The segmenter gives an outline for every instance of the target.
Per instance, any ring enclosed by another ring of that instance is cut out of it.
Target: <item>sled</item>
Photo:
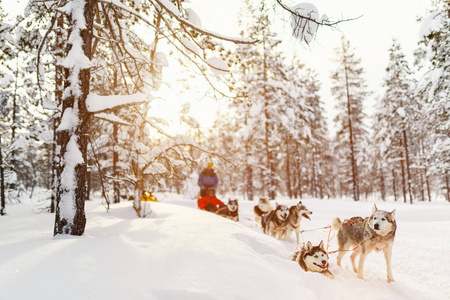
[[[158,200],[155,195],[151,192],[145,191],[142,196],[141,201],[148,202],[146,201],[153,202],[158,202]]]

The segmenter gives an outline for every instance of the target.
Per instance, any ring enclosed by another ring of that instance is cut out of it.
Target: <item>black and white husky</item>
[[[355,217],[342,221],[338,218],[334,219],[331,225],[333,230],[337,231],[337,235],[339,248],[339,253],[337,259],[337,264],[341,267],[341,262],[347,250],[353,247],[357,247],[352,253],[350,257],[354,272],[356,272],[358,278],[363,279],[364,263],[368,254],[374,250],[379,251],[383,251],[385,257],[387,269],[387,279],[389,283],[394,281],[391,265],[392,249],[394,241],[396,229],[395,210],[391,212],[380,210],[374,205],[371,215],[364,219],[361,217]],[[358,267],[356,267],[355,258],[360,255]]]
[[[238,208],[239,208],[237,199],[229,199],[227,205],[223,206],[216,211],[216,214],[218,214],[231,220],[238,222],[239,220]]]
[[[261,219],[262,215],[267,213],[273,210],[273,208],[269,201],[269,197],[265,196],[266,197],[261,197],[258,204],[254,206],[255,221],[256,225],[261,225]]]
[[[272,236],[278,238],[276,239],[281,239],[286,228],[286,221],[289,214],[289,210],[288,206],[284,205],[276,204],[276,208],[268,213],[262,215],[261,221],[261,225],[264,233]]]
[[[283,234],[282,238],[284,239],[288,238],[291,234],[293,232],[295,232],[297,245],[299,245],[300,241],[300,231],[301,231],[300,227],[302,218],[304,217],[310,220],[311,220],[309,216],[313,213],[304,206],[300,200],[299,203],[290,207],[289,209],[289,213],[286,224],[285,231]]]
[[[304,271],[316,272],[321,273],[333,280],[334,276],[329,270],[328,256],[326,251],[325,251],[323,242],[322,240],[318,246],[313,246],[309,240],[306,245],[301,250],[296,252],[291,256],[290,260],[297,262]]]

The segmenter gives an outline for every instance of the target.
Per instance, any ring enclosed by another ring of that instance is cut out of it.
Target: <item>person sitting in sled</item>
[[[198,199],[198,207],[203,210],[214,212],[220,207],[224,206],[225,204],[215,196],[215,194],[214,189],[210,188],[209,188],[206,195]]]
[[[216,191],[219,181],[217,174],[214,172],[213,165],[212,163],[208,163],[206,169],[203,170],[200,174],[198,180],[198,184],[200,188],[200,197],[202,197],[206,195],[208,189],[212,188]]]

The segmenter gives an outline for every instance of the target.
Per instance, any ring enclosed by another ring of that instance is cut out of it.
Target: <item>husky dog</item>
[[[394,282],[391,266],[392,249],[396,230],[395,209],[391,212],[380,210],[374,205],[372,212],[369,218],[354,217],[343,222],[338,218],[334,219],[331,226],[337,233],[339,248],[339,253],[337,259],[337,264],[341,267],[341,262],[347,250],[351,247],[357,247],[350,256],[354,272],[356,272],[358,278],[363,279],[364,263],[368,254],[374,250],[379,251],[383,250],[387,268],[387,278],[388,282]],[[358,267],[356,267],[355,260],[358,255],[360,255]]]
[[[300,242],[300,224],[303,216],[304,217],[310,220],[311,220],[309,216],[313,213],[307,209],[302,203],[300,200],[299,203],[290,207],[286,225],[286,230],[283,235],[282,238],[286,238],[290,236],[293,231],[295,231],[297,244],[298,246]]]
[[[258,204],[254,206],[255,222],[258,226],[258,224],[261,225],[261,219],[262,215],[269,212],[273,210],[272,206],[269,201],[269,197],[265,196],[266,197],[261,197]]]
[[[286,205],[282,205],[276,204],[276,208],[273,210],[263,215],[262,214],[261,223],[264,234],[268,234],[277,238],[280,240],[285,230],[286,222],[289,214],[289,210]]]
[[[237,222],[239,221],[238,208],[238,200],[236,199],[229,199],[227,205],[223,206],[216,211],[216,214],[218,214],[229,219]]]
[[[290,260],[295,261],[299,264],[304,271],[316,272],[321,273],[333,280],[334,276],[329,270],[328,267],[329,265],[327,252],[325,251],[323,242],[322,240],[318,246],[313,246],[309,240],[304,248],[296,252],[291,256]]]

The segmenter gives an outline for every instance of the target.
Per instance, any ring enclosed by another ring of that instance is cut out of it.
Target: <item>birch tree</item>
[[[59,157],[59,166],[56,176],[56,214],[54,234],[83,235],[86,219],[84,211],[84,203],[87,198],[87,152],[89,115],[98,111],[87,106],[87,99],[90,94],[92,99],[98,99],[91,92],[92,75],[103,67],[97,64],[97,55],[104,45],[109,45],[111,50],[106,52],[108,57],[107,64],[117,66],[127,95],[141,92],[147,100],[151,98],[149,93],[157,80],[161,80],[161,68],[166,64],[165,53],[155,51],[158,43],[162,37],[174,48],[185,55],[209,82],[208,76],[227,71],[227,66],[211,56],[217,44],[211,38],[217,38],[239,43],[250,42],[246,40],[228,38],[203,29],[192,23],[193,17],[189,18],[189,13],[181,7],[181,2],[157,1],[123,3],[118,1],[74,0],[62,4],[48,1],[46,5],[54,11],[54,16],[49,25],[48,32],[63,25],[62,30],[67,30],[67,50],[64,58],[60,63],[64,69],[64,90],[61,101],[61,120],[56,132]],[[153,31],[155,38],[151,47],[141,39],[134,26],[138,23],[150,27]],[[66,17],[62,24],[56,22],[60,14]],[[51,36],[47,34],[41,44],[47,43]],[[147,84],[145,79],[150,77],[153,84]],[[140,197],[136,194],[135,201],[139,201]],[[134,207],[139,210],[138,205]]]

